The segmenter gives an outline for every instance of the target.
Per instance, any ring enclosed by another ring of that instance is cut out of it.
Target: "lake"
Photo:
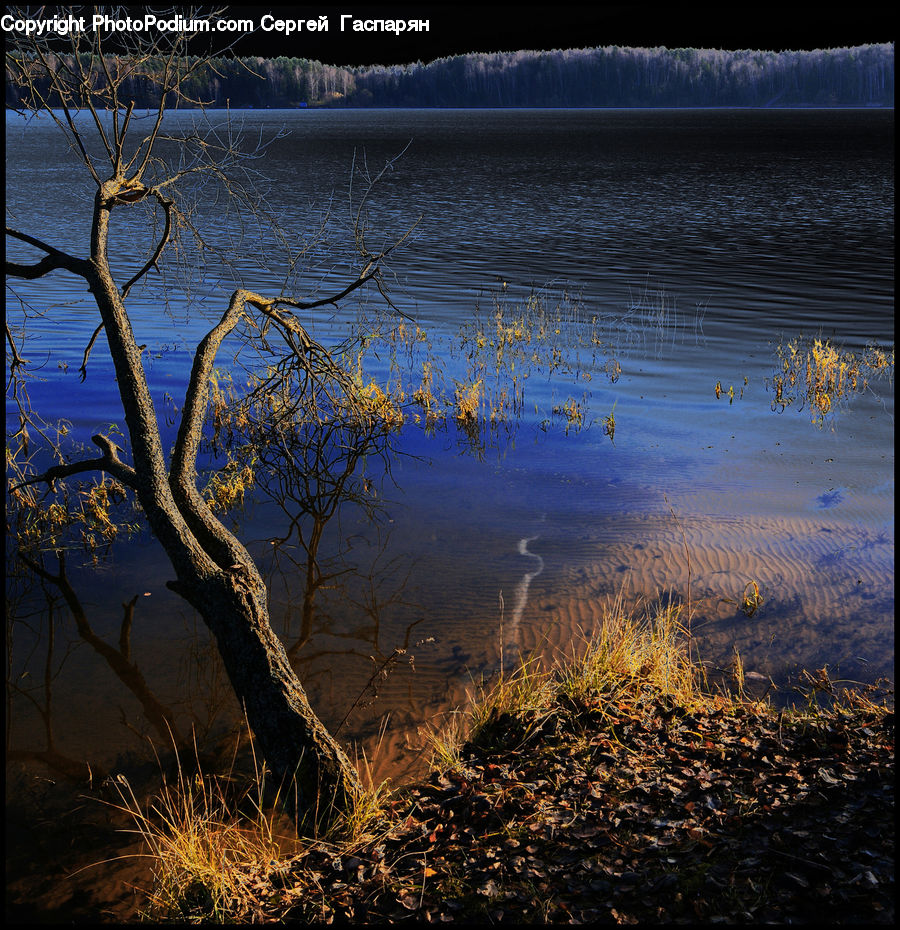
[[[516,358],[515,376],[525,395],[517,413],[474,437],[451,421],[426,430],[411,417],[383,455],[373,448],[352,462],[355,497],[335,481],[346,455],[318,483],[313,503],[250,493],[235,521],[271,585],[271,617],[326,725],[372,749],[385,726],[377,770],[398,777],[415,765],[425,730],[513,653],[563,654],[592,632],[604,602],[619,595],[627,606],[690,596],[697,650],[714,675],[740,654],[749,683],[781,703],[794,699],[799,672],[827,667],[832,680],[871,683],[893,675],[893,110],[316,111],[241,111],[245,137],[264,147],[253,166],[281,225],[311,239],[304,271],[290,279],[255,223],[199,207],[216,244],[240,251],[239,279],[254,291],[277,293],[286,282],[306,296],[347,278],[349,200],[390,161],[369,202],[371,242],[389,241],[418,225],[391,261],[390,298],[428,337],[393,349],[400,369],[416,379],[427,350],[450,392],[480,357],[490,365],[497,318],[560,329]],[[97,773],[138,767],[149,757],[147,706],[78,630],[52,584],[8,587],[8,739],[11,781],[26,808],[69,763],[88,762]],[[203,625],[164,585],[172,573],[150,539],[138,534],[95,564],[74,550],[66,570],[96,637],[118,644],[125,603],[136,597],[129,650],[148,694],[203,743],[226,733],[237,713]],[[97,318],[70,279],[58,273],[40,284],[17,282],[6,311],[16,336],[24,307],[31,317],[23,356],[44,362],[29,394],[46,418],[68,418],[75,438],[120,421],[109,359],[98,342],[82,385],[77,371]],[[7,115],[7,197],[11,225],[83,254],[91,194],[50,123]],[[194,342],[220,317],[235,281],[214,261],[200,274],[189,251],[184,270],[192,297],[167,303],[156,281],[130,300],[159,409],[181,402]],[[891,353],[891,366],[817,408],[799,381],[779,392],[792,342],[799,358],[814,351],[816,338],[834,348],[836,364],[873,359],[873,345]],[[306,319],[317,338],[333,345],[380,307],[377,293]],[[112,235],[121,272],[140,266],[148,236]],[[375,341],[368,371],[382,380],[390,374],[391,343]],[[194,114],[170,115],[168,130],[183,130]],[[380,306],[388,330],[408,320]],[[329,237],[312,241],[328,207]],[[756,590],[763,603],[742,611],[742,598]]]

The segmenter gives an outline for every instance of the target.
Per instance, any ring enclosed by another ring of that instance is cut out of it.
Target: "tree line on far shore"
[[[661,107],[871,106],[894,107],[894,47],[892,42],[812,51],[774,51],[605,47],[544,51],[473,53],[402,65],[341,67],[301,58],[217,58],[209,61],[186,78],[180,106],[188,99],[207,106],[244,108],[351,107]],[[159,104],[159,85],[145,69],[120,88],[141,108]],[[15,83],[6,80],[6,105],[12,108],[20,103]]]

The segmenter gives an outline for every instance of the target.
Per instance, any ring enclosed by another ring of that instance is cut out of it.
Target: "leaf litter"
[[[711,702],[686,709],[648,686],[628,700],[587,706],[561,698],[553,714],[497,715],[475,744],[464,745],[460,764],[396,795],[380,836],[338,859],[323,845],[283,864],[252,910],[254,919],[306,923],[478,922],[483,923],[758,923],[891,924],[894,920],[893,711],[864,701],[792,715],[762,704]]]

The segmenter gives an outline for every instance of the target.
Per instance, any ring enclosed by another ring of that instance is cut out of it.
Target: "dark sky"
[[[288,36],[261,32],[241,40],[236,47],[238,54],[284,55],[309,58],[342,65],[403,63],[474,51],[565,48],[615,44],[637,46],[787,49],[806,49],[894,41],[894,25],[883,4],[859,3],[855,7],[829,5],[825,0],[816,5],[724,0],[714,6],[675,0],[665,3],[618,3],[517,5],[436,3],[430,4],[366,4],[349,1],[340,5],[228,7],[228,15],[259,19],[267,11],[282,19],[313,18],[329,15],[329,32]],[[341,13],[360,19],[429,19],[429,33],[397,35],[340,31]]]
[[[822,0],[815,4],[774,3],[769,0],[721,0],[714,5],[678,0],[663,3],[649,2],[574,4],[543,4],[365,3],[347,0],[339,5],[329,4],[289,6],[225,6],[224,17],[250,19],[258,26],[266,12],[285,20],[314,19],[327,14],[330,23],[328,32],[300,32],[292,35],[259,29],[251,35],[218,34],[213,41],[231,43],[237,54],[310,58],[337,65],[402,64],[475,51],[489,52],[616,45],[779,50],[821,48],[894,41],[895,31],[885,3],[860,2],[840,7]],[[385,33],[341,31],[341,13],[362,20],[389,19],[428,19],[430,26],[428,33]],[[101,7],[45,6],[42,14],[90,14]],[[124,11],[133,16],[161,7],[128,5]],[[208,38],[193,47],[197,53],[208,50]],[[174,9],[186,16],[191,8],[179,5]],[[199,7],[205,13],[214,8],[208,5]]]

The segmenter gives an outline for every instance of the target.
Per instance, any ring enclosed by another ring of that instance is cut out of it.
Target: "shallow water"
[[[669,592],[692,601],[701,656],[723,668],[738,649],[747,670],[776,684],[785,700],[800,668],[830,667],[833,677],[868,682],[893,674],[893,384],[885,378],[847,399],[819,427],[806,408],[772,409],[776,346],[793,337],[821,335],[858,354],[872,341],[893,345],[893,111],[267,111],[242,114],[248,133],[266,138],[287,127],[261,162],[281,222],[309,230],[330,195],[336,218],[345,216],[352,161],[374,173],[409,144],[372,196],[372,228],[397,235],[422,216],[412,240],[393,262],[392,300],[427,330],[450,378],[462,370],[449,348],[474,311],[499,300],[512,312],[536,292],[549,308],[576,305],[600,339],[572,374],[532,372],[521,419],[474,451],[457,429],[404,429],[388,475],[367,459],[371,507],[345,506],[325,526],[318,554],[324,580],[310,589],[297,539],[273,546],[287,519],[271,501],[249,498],[240,533],[266,570],[272,591],[271,614],[325,722],[346,738],[371,736],[390,714],[385,770],[404,765],[421,741],[420,728],[474,681],[516,650],[566,651],[597,622],[599,604],[616,594],[646,603]],[[17,755],[17,777],[44,771],[34,755],[48,749],[108,771],[148,754],[141,734],[158,740],[139,701],[75,630],[53,587],[12,593],[9,746]],[[215,734],[228,728],[235,711],[201,623],[164,586],[171,573],[150,540],[139,537],[93,569],[69,557],[68,571],[97,635],[116,643],[126,601],[138,595],[130,646],[149,693],[184,727]],[[67,416],[81,436],[120,420],[108,358],[98,345],[83,386],[76,372],[95,321],[71,278],[48,278],[52,317],[32,321],[24,356],[47,358],[31,396],[47,416]],[[13,224],[75,251],[84,246],[86,190],[65,158],[48,160],[53,128],[7,115],[7,192]],[[138,294],[133,315],[156,398],[182,396],[192,343],[223,310],[223,286],[213,270],[192,283],[197,302],[162,308],[157,291]],[[242,280],[257,291],[280,288],[283,277],[258,263],[265,244],[247,237]],[[590,426],[577,432],[549,412],[569,396],[586,401]],[[300,292],[341,277],[327,250],[319,249]],[[339,339],[360,309],[352,305],[345,314],[312,320],[321,339]],[[140,263],[141,237],[115,239],[122,270]],[[758,583],[764,604],[749,618],[737,604],[749,581]],[[49,295],[24,282],[15,292],[34,306]],[[385,661],[390,674],[374,698],[369,683]],[[612,441],[602,425],[611,410],[617,424]],[[612,358],[622,367],[614,381],[605,368]],[[216,217],[223,241],[230,227]]]

